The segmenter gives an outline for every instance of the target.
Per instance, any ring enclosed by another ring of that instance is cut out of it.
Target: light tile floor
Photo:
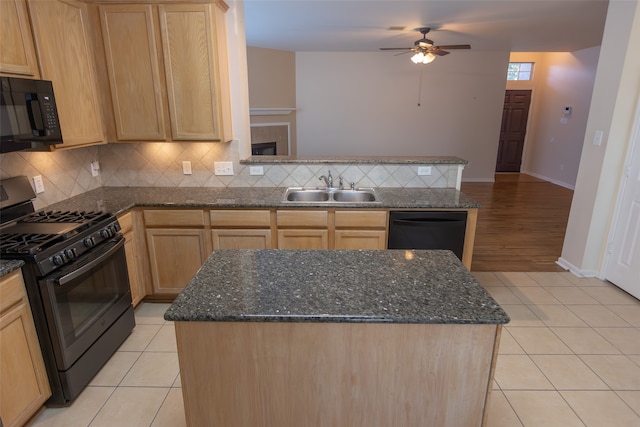
[[[512,320],[503,329],[489,410],[488,427],[640,426],[640,302],[611,284],[594,279],[578,278],[569,273],[497,273],[479,272],[474,274],[509,314]],[[162,317],[168,305],[144,303],[136,309],[136,327],[132,334],[74,403],[68,408],[48,408],[40,412],[29,426],[93,427],[102,426],[135,427],[184,426],[183,406],[173,325]]]

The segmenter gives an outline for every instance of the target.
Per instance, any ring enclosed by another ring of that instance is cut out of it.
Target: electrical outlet
[[[33,177],[33,181],[35,189],[36,194],[43,193],[45,190],[43,180],[41,175],[39,175]]]
[[[431,166],[419,166],[418,169],[418,175],[421,176],[427,176],[432,174],[432,170]]]
[[[191,163],[190,161],[184,161],[182,162],[183,174],[186,175],[190,175],[192,174],[192,170]]]
[[[264,171],[263,166],[250,166],[250,175],[264,175]]]
[[[99,174],[100,166],[98,161],[93,161],[95,162],[91,162],[90,166],[91,170],[91,173],[93,177],[97,177]]]
[[[231,162],[214,162],[214,174],[217,175],[233,175],[233,163]]]

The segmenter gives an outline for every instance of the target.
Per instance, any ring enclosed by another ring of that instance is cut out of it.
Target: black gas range
[[[34,211],[32,200],[36,196],[25,176],[0,180],[0,217],[3,223],[0,227],[0,258],[25,261],[22,272],[53,395],[46,404],[50,406],[64,406],[75,399],[127,337],[135,325],[124,248],[124,241],[117,218],[110,213],[101,211]]]
[[[33,213],[21,218],[11,225],[0,228],[0,255],[6,259],[17,259],[35,263],[41,275],[45,275],[64,265],[72,262],[104,241],[113,238],[120,230],[119,224],[114,216],[108,212],[78,211],[42,211]]]

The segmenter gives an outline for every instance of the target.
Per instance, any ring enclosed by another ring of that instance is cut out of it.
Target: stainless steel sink
[[[309,189],[288,189],[285,195],[285,201],[300,202],[324,202],[330,200],[330,195],[329,191],[316,189],[317,190]]]
[[[376,197],[374,191],[364,190],[339,190],[332,194],[334,201],[339,202],[349,202],[353,203],[368,202],[376,202]]]
[[[325,188],[313,188],[291,187],[286,190],[283,201],[288,202],[326,203],[371,203],[380,201],[377,195],[373,188],[363,188],[351,190],[349,189]]]

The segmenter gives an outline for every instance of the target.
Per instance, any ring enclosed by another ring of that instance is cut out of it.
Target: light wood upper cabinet
[[[99,7],[102,35],[111,95],[117,140],[125,141],[177,140],[226,141],[231,140],[230,99],[224,13],[218,5],[203,3],[181,4],[106,4]]]
[[[34,39],[42,78],[52,81],[55,94],[64,143],[56,148],[65,148],[96,143],[104,141],[104,136],[96,82],[96,76],[90,39],[87,29],[87,15],[85,3],[68,0],[29,0],[28,5],[33,27]]]
[[[0,417],[5,427],[22,426],[38,411],[51,394],[48,380],[32,316],[20,269],[3,277],[0,281],[0,371],[2,375],[0,379]]]
[[[29,20],[26,4],[26,0],[4,0],[0,2],[0,74],[13,75],[17,77],[32,78],[39,78],[39,74],[31,32],[31,26]]]
[[[160,59],[158,55],[156,40],[156,30],[152,5],[141,5],[115,4],[99,7],[106,62],[114,113],[117,140],[151,140],[160,141],[165,139],[165,119],[162,99],[163,95],[159,67]]]

